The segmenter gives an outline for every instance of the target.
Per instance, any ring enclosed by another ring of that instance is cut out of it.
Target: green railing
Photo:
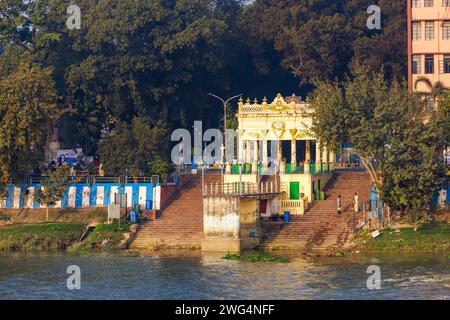
[[[264,166],[263,164],[259,164],[258,167],[258,174],[261,175],[264,173]]]
[[[303,174],[304,172],[304,165],[300,163],[294,165],[290,163],[288,163],[287,165],[286,163],[286,168],[285,173],[288,174]]]
[[[332,163],[325,164],[327,163],[318,164],[314,163],[309,164],[310,169],[309,174],[332,173]],[[285,174],[305,174],[305,165],[302,163],[295,164],[287,163],[285,169]],[[250,174],[254,173],[253,170],[253,164],[247,163],[242,165],[242,174]],[[238,175],[240,172],[239,164],[233,164],[231,167],[231,174]],[[258,164],[257,170],[260,175],[264,173],[264,165]]]
[[[252,164],[246,163],[248,164],[244,164],[243,169],[243,174],[251,174],[252,172]]]
[[[251,174],[252,172],[252,164],[247,164],[249,163],[242,165],[242,174]],[[231,173],[236,175],[240,173],[240,171],[239,164],[233,164],[231,168]],[[258,169],[260,169],[259,167]]]

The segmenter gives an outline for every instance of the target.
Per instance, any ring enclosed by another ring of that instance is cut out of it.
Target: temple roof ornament
[[[284,97],[278,93],[275,98],[269,102],[265,96],[262,100],[260,104],[256,98],[253,102],[248,98],[246,101],[240,100],[238,104],[238,116],[240,137],[241,141],[246,140],[252,141],[263,140],[267,141],[272,140],[283,140],[287,141],[306,140],[315,140],[315,134],[312,129],[313,110],[309,106],[302,98],[295,95]]]
[[[238,104],[240,114],[250,114],[273,113],[278,113],[301,114],[310,113],[308,106],[302,99],[294,94],[292,96],[284,98],[279,92],[274,100],[270,104],[265,96],[261,103],[263,104],[259,104],[258,99],[255,99],[253,103],[248,99],[244,104],[241,99]]]

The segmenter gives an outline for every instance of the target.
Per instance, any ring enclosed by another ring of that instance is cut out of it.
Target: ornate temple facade
[[[334,169],[335,155],[333,151],[323,147],[315,136],[312,129],[312,112],[307,103],[294,95],[285,99],[280,93],[271,103],[265,97],[260,104],[256,99],[253,103],[249,99],[245,102],[241,99],[238,105],[239,136],[238,143],[237,160],[232,164],[227,164],[224,184],[232,185],[238,183],[242,183],[258,187],[259,193],[278,193],[277,197],[267,200],[272,201],[271,211],[289,210],[293,214],[302,214],[307,204],[321,197],[321,191],[331,177]]]
[[[239,136],[239,161],[247,163],[261,163],[266,166],[269,164],[269,151],[271,158],[281,165],[286,164],[294,171],[299,164],[306,164],[304,169],[308,172],[321,171],[320,165],[330,163],[334,155],[320,145],[312,130],[312,111],[306,102],[295,96],[284,99],[279,93],[272,103],[268,103],[266,97],[260,105],[256,99],[252,104],[249,99],[245,104],[241,99],[238,106]],[[269,150],[274,145],[278,146],[276,150]]]

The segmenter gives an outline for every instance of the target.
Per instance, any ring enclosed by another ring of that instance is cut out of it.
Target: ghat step
[[[305,215],[298,217],[293,217],[293,219],[289,224],[263,223],[264,236],[261,246],[267,249],[289,249],[313,251],[316,250],[330,250],[342,247],[352,238],[353,228],[362,217],[362,213],[355,214],[351,205],[355,191],[358,194],[360,203],[368,202],[370,198],[370,192],[371,184],[369,174],[361,172],[339,172],[334,174],[333,178],[328,182],[324,190],[327,201],[315,201]],[[341,195],[345,211],[341,215],[337,214],[337,195]]]
[[[159,248],[177,248],[181,249],[188,248],[200,248],[203,237],[203,200],[201,186],[201,175],[194,175],[190,179],[183,187],[176,192],[161,211],[160,218],[154,221],[149,221],[143,224],[135,239],[132,244],[132,248],[140,249]],[[221,180],[221,176],[217,174],[207,174],[205,177],[205,182],[210,183],[219,183]]]

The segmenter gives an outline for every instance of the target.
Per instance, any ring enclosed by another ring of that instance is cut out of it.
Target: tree
[[[382,30],[369,30],[366,25],[368,17],[366,10],[374,1],[366,0],[332,1],[326,0],[256,0],[244,13],[245,25],[250,33],[250,47],[253,52],[253,59],[259,70],[267,72],[277,63],[297,77],[302,84],[317,80],[328,80],[332,81],[336,78],[343,80],[349,71],[363,64],[369,72],[379,71],[384,66],[386,78],[406,77],[407,69],[406,1],[381,0],[377,3],[382,13]]]
[[[106,171],[113,174],[124,174],[126,170],[134,177],[150,173],[151,163],[158,159],[164,159],[168,151],[166,140],[167,138],[166,130],[158,127],[151,127],[143,118],[134,118],[131,125],[129,125],[123,122],[119,123],[110,135],[101,140],[99,144],[99,155]]]
[[[36,167],[42,157],[42,150],[51,122],[59,115],[59,110],[51,70],[42,68],[36,65],[22,64],[18,70],[0,79],[0,173],[4,185],[14,177],[21,176]]]
[[[5,177],[0,175],[0,203],[2,203],[8,198],[9,194],[8,188],[9,180],[7,179],[5,179]]]
[[[422,125],[416,122],[410,126],[405,128],[403,133],[393,137],[390,142],[390,151],[384,165],[385,175],[384,173],[383,197],[387,202],[401,209],[409,220],[416,225],[425,216],[424,211],[424,207],[430,202],[434,192],[444,180],[445,174],[444,160],[442,156],[442,147],[444,144],[445,134],[442,127],[439,127],[435,119],[430,122]],[[422,119],[425,121],[425,115]]]
[[[387,79],[392,79],[396,78],[400,80],[406,79],[407,73],[407,1],[378,0],[376,4],[381,8],[381,30],[367,30],[366,23],[368,16],[366,9],[375,2],[369,0],[353,0],[351,1],[346,1],[350,16],[353,16],[353,26],[358,29],[360,33],[353,43],[352,47],[354,54],[350,63],[350,70],[355,70],[359,65],[364,65],[366,71],[371,73],[383,70],[384,74]]]
[[[169,163],[161,158],[157,158],[151,165],[151,174],[153,175],[157,175],[161,178],[164,183],[166,182],[169,176],[171,167]]]
[[[439,118],[444,124],[442,125],[447,126],[450,121],[450,92],[447,92],[441,96],[440,97],[438,105],[438,112]],[[447,135],[447,138],[450,139],[450,136]]]
[[[53,170],[51,169],[47,171],[46,176],[42,183],[42,187],[37,189],[35,196],[35,201],[42,205],[46,206],[46,221],[50,220],[49,219],[49,207],[56,205],[57,202],[62,200],[70,184],[68,177],[70,173],[70,168],[68,165],[60,166]]]
[[[218,5],[227,1],[219,1],[217,6],[212,6],[210,0],[190,1],[137,1],[117,0],[114,6],[106,2],[87,0],[81,4],[83,15],[83,28],[78,32],[70,34],[74,41],[72,51],[82,58],[66,71],[66,81],[71,94],[79,102],[76,115],[77,131],[98,140],[101,127],[109,117],[115,122],[125,121],[129,125],[134,117],[145,117],[151,126],[156,126],[158,121],[163,121],[165,128],[178,128],[181,121],[188,123],[204,113],[214,118],[211,104],[205,104],[208,100],[206,88],[214,86],[223,78],[219,72],[225,68],[227,50],[223,41],[227,36],[228,24],[217,15]]]
[[[211,91],[232,91],[246,63],[240,59],[244,45],[236,37],[242,33],[236,23],[242,13],[243,0],[207,0],[189,1],[185,0],[155,1],[139,0],[135,1],[117,0],[110,2],[91,0],[81,0],[76,3],[82,10],[82,26],[80,30],[68,30],[65,25],[68,2],[56,0],[26,1],[5,0],[0,3],[0,16],[9,18],[0,20],[0,41],[5,47],[5,53],[0,56],[0,72],[11,72],[17,60],[28,61],[53,68],[57,93],[66,106],[73,109],[70,119],[71,134],[66,135],[70,144],[80,145],[89,153],[95,153],[104,128],[120,122],[131,123],[134,117],[145,117],[154,128],[161,120],[165,128],[187,127],[194,120],[205,117],[205,127],[217,126],[219,119],[207,95]]]
[[[416,94],[410,94],[405,85],[396,81],[388,82],[382,73],[369,75],[359,68],[352,80],[334,83],[320,82],[310,100],[311,105],[314,110],[313,123],[315,133],[324,144],[333,148],[339,147],[343,142],[352,145],[360,157],[363,165],[370,175],[372,181],[379,191],[382,198],[391,205],[400,209],[410,217],[418,218],[423,212],[423,208],[429,201],[443,177],[443,163],[441,155],[447,139],[449,127],[442,125],[442,119],[435,114],[429,115],[423,103]]]

